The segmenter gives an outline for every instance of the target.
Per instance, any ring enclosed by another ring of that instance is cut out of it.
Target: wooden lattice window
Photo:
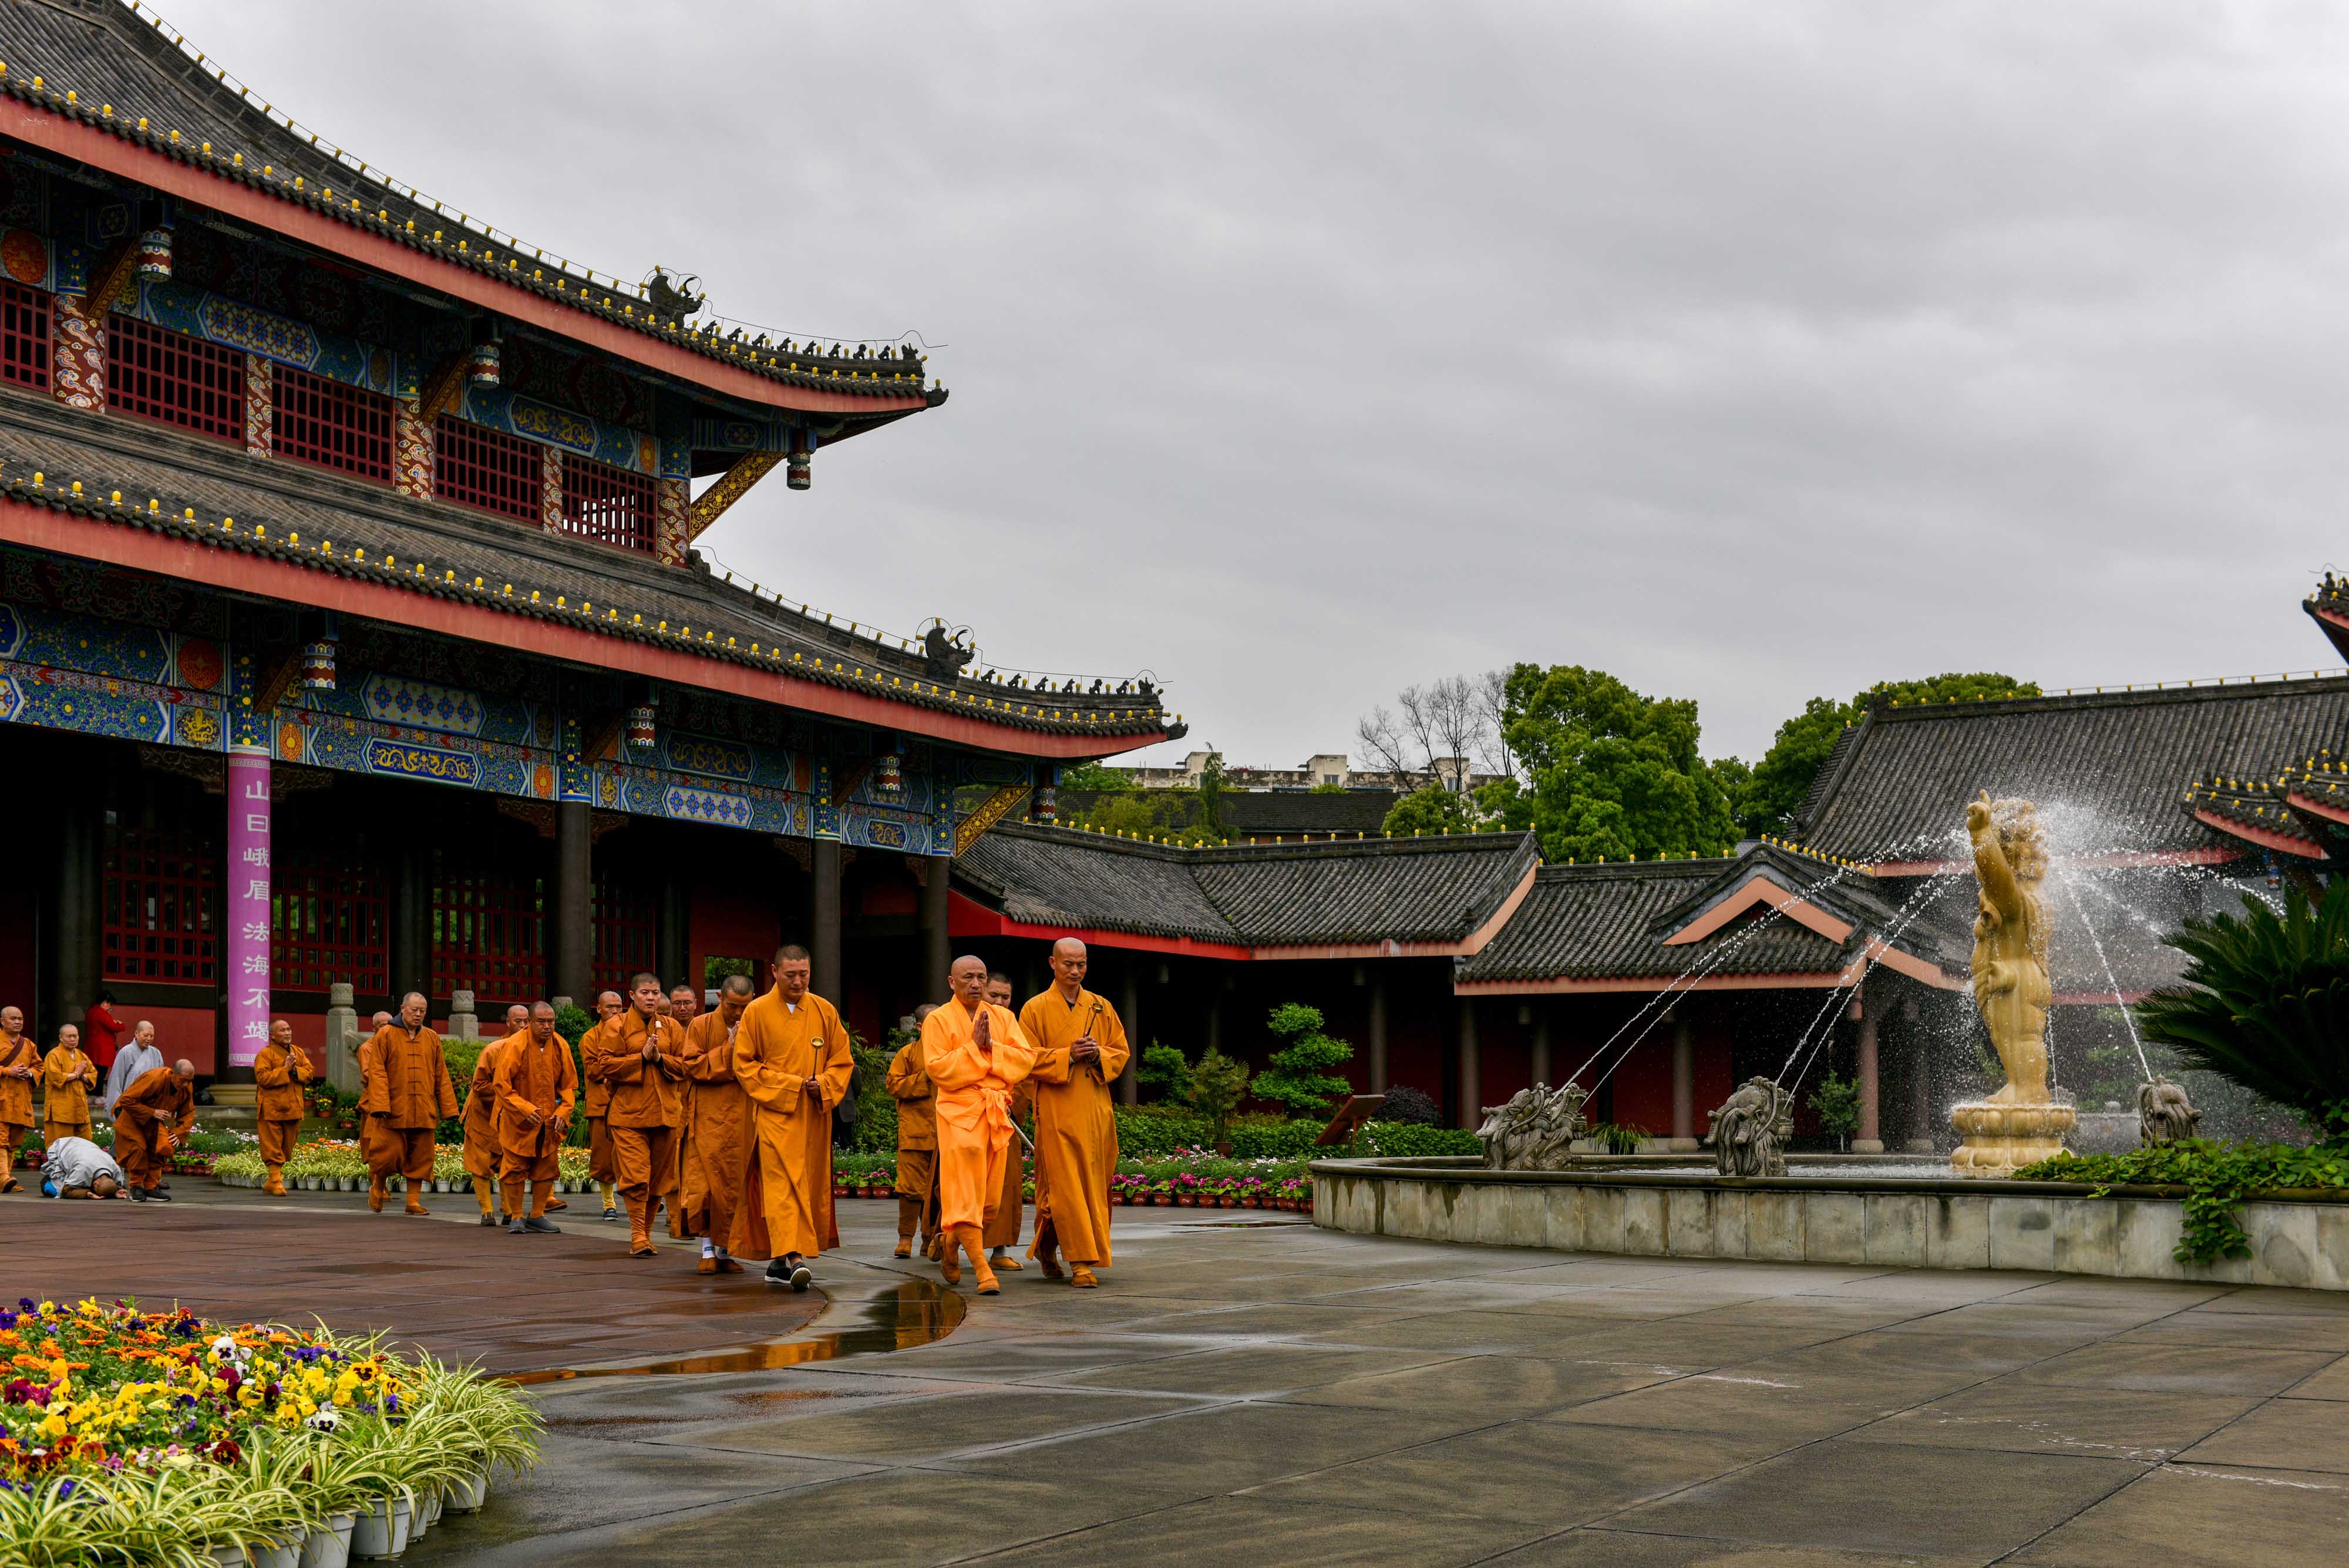
[[[101,929],[103,974],[109,980],[184,984],[214,984],[217,979],[218,937],[212,914],[221,863],[217,846],[191,833],[122,826],[108,829],[102,891]]]
[[[349,474],[388,483],[393,477],[395,417],[393,402],[388,397],[282,364],[274,369],[274,449],[278,454]]]
[[[245,376],[243,352],[226,348],[116,312],[109,317],[107,392],[109,408],[242,445],[245,431]]]
[[[273,872],[272,981],[285,990],[321,992],[338,982],[348,982],[363,995],[388,990],[388,904],[385,888],[375,873],[357,867],[279,867]]]
[[[443,413],[435,425],[435,493],[439,497],[487,510],[517,520],[534,524],[543,522],[543,450],[540,444]]]
[[[477,1012],[487,1016],[516,1002],[532,1002],[543,997],[547,974],[547,933],[543,879],[508,868],[449,858],[437,865],[432,891],[432,992],[439,997],[461,989],[475,992]]]
[[[650,553],[655,545],[655,483],[648,477],[572,453],[564,454],[564,491],[562,511],[564,531],[629,549]]]
[[[608,990],[626,994],[630,977],[636,972],[655,971],[655,914],[652,898],[634,885],[598,874],[594,888],[594,981],[598,992]]]
[[[9,280],[0,280],[0,380],[47,390],[51,385],[51,294]]]

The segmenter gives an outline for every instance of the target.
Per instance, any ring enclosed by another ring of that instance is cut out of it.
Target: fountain
[[[1581,1111],[1588,1092],[1570,1082],[1555,1089],[1541,1084],[1518,1092],[1503,1106],[1484,1107],[1485,1119],[1475,1134],[1483,1146],[1485,1168],[1495,1170],[1560,1170],[1570,1167],[1570,1146],[1587,1128]]]
[[[1723,1177],[1783,1177],[1788,1174],[1784,1147],[1793,1136],[1794,1093],[1769,1077],[1757,1075],[1732,1094],[1723,1106],[1709,1114],[1710,1127],[1704,1141],[1715,1146],[1717,1172]]]
[[[2077,1125],[2075,1107],[2049,1093],[2046,1026],[2051,991],[2047,965],[2052,924],[2040,888],[2049,867],[2046,848],[2035,805],[2020,798],[1992,801],[1986,791],[1965,810],[1980,894],[1971,965],[1972,992],[2008,1083],[1985,1099],[1957,1105],[1951,1121],[1961,1140],[1951,1159],[1957,1175],[2002,1177],[2063,1152],[2064,1137]]]
[[[2142,1146],[2148,1148],[2170,1147],[2181,1139],[2194,1137],[2202,1115],[2193,1105],[2183,1087],[2157,1073],[2139,1088],[2137,1099]]]

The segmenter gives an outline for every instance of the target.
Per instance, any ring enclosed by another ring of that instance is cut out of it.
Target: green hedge
[[[1375,1120],[1366,1125],[1346,1153],[1354,1157],[1414,1158],[1481,1154],[1483,1148],[1472,1130]]]

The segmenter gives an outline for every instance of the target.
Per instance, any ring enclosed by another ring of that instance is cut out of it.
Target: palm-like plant
[[[2145,1036],[2177,1047],[2189,1066],[2210,1070],[2311,1118],[2328,1141],[2349,1140],[2349,878],[2336,879],[2313,905],[2297,887],[2289,889],[2282,916],[2257,898],[2246,897],[2243,913],[2190,921],[2168,941],[2190,958],[2182,984],[2147,998],[2138,1014]]]

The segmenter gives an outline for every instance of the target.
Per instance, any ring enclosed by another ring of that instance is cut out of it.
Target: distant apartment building
[[[1296,768],[1275,768],[1226,764],[1223,786],[1235,792],[1296,791],[1324,787],[1407,794],[1423,786],[1428,775],[1352,769],[1345,753],[1316,753]],[[1202,750],[1188,753],[1179,766],[1112,768],[1143,789],[1198,788],[1211,753]],[[1475,772],[1467,757],[1432,758],[1429,771],[1448,791],[1472,790],[1491,776]]]

